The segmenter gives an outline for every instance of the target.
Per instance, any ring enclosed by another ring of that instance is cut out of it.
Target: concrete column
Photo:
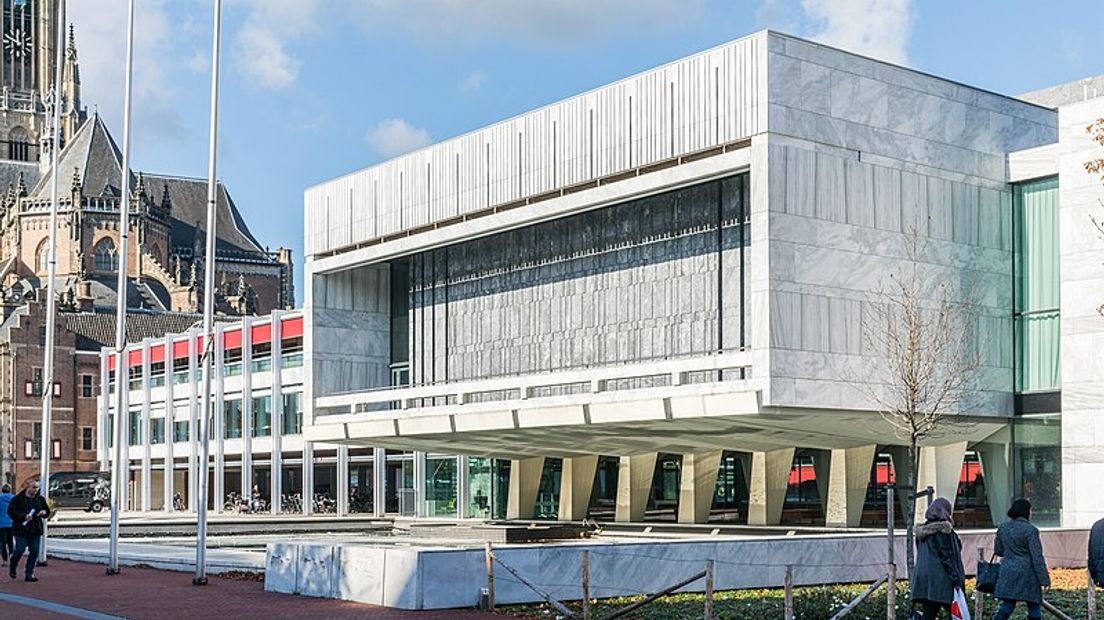
[[[790,472],[792,468],[795,449],[791,447],[767,452],[752,452],[748,507],[748,525],[776,525],[780,523]]]
[[[309,441],[303,441],[302,462],[302,510],[304,515],[308,515],[313,514],[314,478],[314,443]]]
[[[678,516],[678,523],[704,523],[708,522],[715,494],[717,478],[722,452],[721,450],[683,455],[681,465]]]
[[[165,454],[164,501],[163,508],[165,512],[174,512],[175,476],[175,404],[174,393],[175,383],[173,375],[174,369],[173,340],[172,336],[168,336],[164,339],[165,361],[165,384],[164,388],[165,418]]]
[[[460,455],[457,462],[458,472],[457,499],[457,517],[463,519],[470,518],[470,502],[468,497],[470,488],[469,457],[466,455]]]
[[[272,429],[271,433],[270,480],[270,506],[272,514],[280,514],[283,509],[282,495],[283,497],[282,472],[284,463],[283,446],[283,395],[281,337],[282,339],[282,312],[273,310],[270,320],[271,343],[270,347],[271,365],[271,392],[272,396],[271,417]]]
[[[337,478],[336,501],[336,515],[340,517],[347,516],[349,511],[349,449],[347,445],[339,445],[337,451],[337,461],[336,474]]]
[[[559,513],[558,518],[563,521],[580,521],[586,518],[592,491],[598,459],[598,455],[587,455],[587,456],[568,458],[563,458],[559,503]]]
[[[534,512],[536,499],[545,461],[544,457],[534,457],[517,460],[512,460],[509,477],[509,488],[507,502],[507,519],[532,519]]]
[[[374,480],[373,489],[374,497],[373,502],[374,512],[374,516],[381,517],[385,516],[386,486],[387,482],[386,477],[386,450],[377,446],[374,450],[374,459],[373,472]]]
[[[876,452],[877,445],[870,445],[851,448],[819,451],[814,457],[817,482],[825,515],[825,525],[829,527],[859,527],[870,479],[870,473]]]
[[[213,356],[212,375],[214,390],[214,400],[212,404],[213,424],[213,437],[215,461],[213,484],[209,486],[212,490],[214,512],[221,513],[226,500],[225,477],[225,384],[224,361],[224,325],[216,322],[213,346],[211,350]]]
[[[142,344],[142,385],[141,422],[142,426],[140,436],[142,443],[141,469],[142,473],[140,490],[141,498],[141,511],[150,512],[152,508],[152,442],[150,400],[151,393],[150,382],[150,342],[146,339]]]
[[[188,486],[189,490],[188,506],[190,511],[197,512],[197,500],[199,489],[199,418],[198,385],[199,381],[197,377],[198,369],[198,333],[194,329],[188,333],[188,366],[189,380],[188,384],[189,446]]]
[[[248,316],[242,318],[241,339],[241,377],[242,393],[241,416],[241,452],[240,461],[241,465],[240,490],[242,497],[247,501],[251,501],[252,489],[254,485],[253,466],[253,437],[255,433],[253,425],[252,372],[251,364],[252,354],[252,319]]]
[[[917,489],[922,490],[931,485],[935,490],[935,498],[944,497],[954,505],[961,476],[964,455],[967,445],[966,440],[945,445],[921,447],[920,454]],[[925,498],[916,503],[915,517],[917,522],[922,524],[928,503]]]
[[[1006,443],[990,443],[986,442],[975,445],[981,460],[986,496],[993,524],[996,525],[1004,521],[1011,502],[1011,493],[1012,483],[1011,478],[1010,457],[1011,445]]]
[[[421,451],[415,451],[413,455],[414,477],[414,517],[422,517],[427,514],[426,505],[426,453]]]
[[[883,447],[883,452],[889,453],[891,457],[893,466],[893,470],[897,487],[895,494],[898,505],[897,507],[900,514],[904,515],[908,514],[908,493],[913,492],[903,488],[907,483],[910,464],[908,446],[900,446],[892,445]]]
[[[651,491],[652,484],[658,453],[653,452],[628,456],[621,456],[619,464],[617,497],[615,512],[615,522],[639,522],[643,521]]]

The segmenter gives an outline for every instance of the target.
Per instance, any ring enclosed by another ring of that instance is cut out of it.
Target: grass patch
[[[720,620],[771,620],[784,618],[784,593],[782,589],[738,590],[717,592],[714,597],[715,617]],[[868,583],[795,588],[795,617],[799,620],[826,620],[867,588]],[[1058,570],[1051,571],[1054,586],[1045,598],[1076,620],[1087,620],[1086,584],[1087,580],[1086,570]],[[666,620],[702,618],[704,607],[704,596],[699,593],[670,595],[627,617],[637,620]],[[883,585],[850,614],[849,618],[860,620],[881,620],[886,618],[886,589]],[[509,617],[533,620],[550,620],[560,616],[549,604],[501,607],[498,613]],[[620,608],[641,600],[642,596],[596,600],[592,606],[594,620],[600,620]],[[896,619],[907,620],[910,609],[907,584],[898,582]],[[1000,602],[987,596],[985,618],[991,618]],[[565,604],[581,619],[581,604],[569,602]],[[1097,592],[1097,610],[1104,610],[1104,593]],[[1026,618],[1026,611],[1022,606],[1011,618],[1017,620]],[[967,593],[972,605],[973,585],[971,580],[967,585]]]

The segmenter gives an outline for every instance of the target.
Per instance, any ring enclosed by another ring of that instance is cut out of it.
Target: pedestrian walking
[[[13,524],[14,543],[14,551],[9,564],[9,575],[12,580],[16,578],[18,564],[24,553],[28,553],[24,574],[25,581],[32,582],[39,581],[33,573],[39,557],[41,540],[44,530],[44,521],[50,513],[46,499],[39,493],[40,487],[37,479],[30,479],[24,483],[24,489],[10,500],[7,513]]]
[[[995,540],[994,553],[1002,558],[995,589],[994,596],[1002,601],[998,612],[993,616],[993,620],[1008,620],[1019,602],[1026,603],[1029,620],[1042,620],[1042,590],[1050,587],[1050,578],[1043,554],[1039,531],[1030,521],[1031,504],[1027,499],[1019,498],[1014,501],[1007,514],[1010,519],[999,526]]]
[[[5,483],[0,488],[0,558],[2,558],[2,565],[6,565],[12,555],[14,542],[13,539],[12,521],[8,514],[8,508],[13,497],[10,484]]]
[[[1088,566],[1093,582],[1100,587],[1104,587],[1104,517],[1094,524],[1091,530],[1089,541],[1088,556]]]
[[[936,620],[941,610],[947,610],[949,618],[957,589],[965,592],[965,573],[961,556],[962,544],[954,529],[952,504],[946,498],[938,498],[929,506],[925,515],[925,523],[914,528],[917,551],[915,571],[911,586],[913,604],[922,606],[922,620]]]

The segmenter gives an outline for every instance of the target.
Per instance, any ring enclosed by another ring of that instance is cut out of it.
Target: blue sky
[[[224,0],[220,171],[256,237],[265,245],[292,247],[298,262],[302,259],[302,198],[305,187],[426,144],[453,136],[767,27],[808,37],[994,91],[1015,94],[1104,72],[1104,39],[1094,31],[1099,2],[1087,0],[587,0]],[[138,0],[133,167],[163,173],[204,176],[206,164],[212,0]],[[99,110],[121,141],[125,0],[70,0],[70,19],[76,23],[86,105]],[[297,299],[302,302],[301,261],[297,266]]]

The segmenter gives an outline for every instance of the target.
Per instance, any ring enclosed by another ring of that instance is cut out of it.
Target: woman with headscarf
[[[961,557],[962,544],[954,529],[951,503],[944,498],[937,498],[929,507],[925,515],[925,523],[914,528],[917,550],[915,571],[911,581],[913,605],[921,605],[923,620],[935,620],[941,610],[948,610],[948,616],[955,596],[955,588],[964,590],[965,574]]]
[[[1008,620],[1019,601],[1026,603],[1029,619],[1038,620],[1042,619],[1042,589],[1050,586],[1049,572],[1043,555],[1039,531],[1030,521],[1031,504],[1027,499],[1019,498],[1014,501],[1007,514],[1010,519],[999,526],[995,540],[994,553],[1002,558],[994,595],[1003,602],[993,620]]]

